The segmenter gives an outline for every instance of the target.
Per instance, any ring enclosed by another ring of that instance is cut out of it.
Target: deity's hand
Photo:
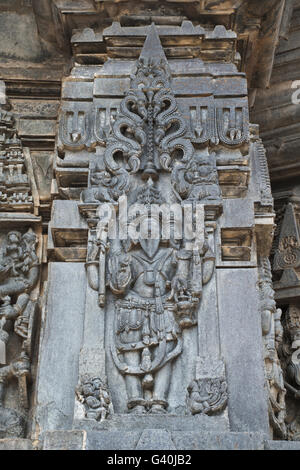
[[[28,317],[24,316],[20,316],[16,319],[15,323],[14,328],[16,334],[25,339],[27,338],[28,332],[28,325],[29,321]]]
[[[101,405],[100,401],[96,398],[92,396],[90,396],[86,398],[86,402],[89,407],[94,409],[99,407]]]
[[[8,305],[4,307],[1,307],[1,318],[5,318],[8,320],[13,320],[17,317],[18,313],[17,309],[13,308],[15,307],[11,305]]]
[[[168,300],[175,300],[175,302],[178,302],[178,295],[180,292],[187,291],[187,280],[183,278],[176,276],[171,282],[171,292],[169,297]]]
[[[98,259],[99,253],[99,248],[100,250],[99,244],[96,239],[94,241],[93,239],[90,245],[89,244],[88,253],[88,257],[87,255],[88,261],[95,261]]]
[[[13,368],[13,372],[16,377],[21,377],[25,375],[28,376],[30,372],[30,362],[28,358],[26,357],[21,357],[20,359],[16,361],[12,364]]]
[[[11,263],[7,263],[9,264],[0,264],[0,281],[3,281],[7,279],[7,275],[9,271],[12,268],[13,264]]]

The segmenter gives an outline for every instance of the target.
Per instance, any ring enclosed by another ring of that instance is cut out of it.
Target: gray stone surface
[[[278,440],[272,441],[269,440],[265,442],[265,450],[272,450],[277,451],[281,450],[285,451],[290,450],[296,451],[300,451],[300,441],[282,441]]]
[[[83,317],[85,298],[85,285],[86,281],[84,265],[80,263],[69,264],[65,263],[52,263],[49,274],[49,281],[46,308],[47,312],[42,332],[40,349],[41,353],[39,362],[38,383],[36,401],[36,410],[34,420],[42,433],[47,430],[64,429],[70,429],[72,425],[75,394],[75,389],[78,379],[79,353],[81,346],[83,327]]]
[[[86,450],[86,431],[76,431],[46,431],[43,446],[43,450]]]
[[[256,285],[257,279],[257,269],[249,269],[221,269],[217,270],[221,346],[226,366],[226,372],[229,385],[228,410],[231,432],[263,432],[268,433],[268,412],[267,393],[264,378],[260,312],[258,302],[258,293]]]
[[[149,429],[142,431],[133,430],[105,431],[55,431],[46,433],[43,449],[54,450],[133,450],[264,450],[264,443],[266,436],[260,433],[227,433],[194,431],[196,432],[170,431],[162,429]]]
[[[135,429],[124,432],[124,430],[108,431],[87,432],[87,450],[130,450],[135,449],[138,443],[141,436],[141,431],[136,431]]]
[[[264,438],[263,434],[257,433],[210,433],[196,432],[192,433],[174,432],[172,434],[172,438],[177,450],[264,450]]]
[[[1,439],[0,442],[0,451],[9,450],[22,450],[20,451],[27,450],[35,450],[33,443],[30,439]]]
[[[171,433],[168,431],[162,429],[156,430],[158,429],[148,429],[143,431],[137,444],[136,450],[177,450],[172,440]]]
[[[94,420],[74,420],[74,427],[77,429],[84,429],[87,431],[98,431],[131,430],[137,430],[142,431],[149,428],[152,429],[165,429],[169,431],[186,431],[193,432],[198,430],[216,432],[226,432],[228,429],[228,425],[226,417],[218,416],[196,415],[192,416],[158,415],[138,415],[127,413],[129,414],[114,414],[108,419],[102,422],[97,422]]]

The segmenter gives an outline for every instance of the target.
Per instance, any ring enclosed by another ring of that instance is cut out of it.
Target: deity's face
[[[94,379],[93,382],[95,389],[100,389],[102,387],[102,383],[100,379]]]
[[[8,235],[8,240],[10,244],[18,244],[20,241],[20,235],[16,232],[10,232]]]
[[[83,383],[82,389],[83,395],[87,396],[92,395],[93,391],[93,385],[89,382],[84,384]]]
[[[104,170],[99,170],[101,171],[96,171],[91,177],[91,183],[95,185],[101,184],[108,187],[111,182],[112,177],[109,172],[108,172]]]
[[[141,220],[140,227],[140,242],[141,246],[148,257],[152,258],[156,253],[159,247],[161,237],[160,222],[155,218],[147,217]]]
[[[24,246],[24,252],[26,253],[30,253],[35,248],[36,242],[36,235],[33,233],[27,233],[23,236]]]
[[[146,217],[141,220],[140,225],[140,238],[143,239],[160,239],[160,227],[159,220],[158,222],[156,218]]]
[[[211,166],[206,162],[205,161],[200,163],[194,162],[192,162],[185,174],[185,179],[190,183],[196,183],[202,179],[204,177],[208,176],[211,170]]]
[[[100,176],[101,180],[101,181],[104,185],[108,185],[111,181],[112,177],[109,172],[105,171],[103,171]]]

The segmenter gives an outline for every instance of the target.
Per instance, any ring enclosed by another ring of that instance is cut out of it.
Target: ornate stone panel
[[[181,26],[165,28],[154,24],[137,29],[114,24],[103,33],[111,57],[103,65],[76,64],[63,83],[52,188],[54,200],[48,234],[49,277],[50,291],[72,271],[72,263],[78,263],[73,276],[77,302],[74,306],[73,336],[68,337],[69,349],[76,358],[56,392],[50,391],[51,404],[46,400],[48,385],[46,370],[55,378],[54,371],[47,355],[41,352],[41,378],[36,394],[38,405],[34,418],[36,426],[45,431],[62,427],[61,416],[74,410],[68,421],[70,428],[102,433],[114,429],[127,431],[133,424],[138,432],[163,428],[168,432],[176,426],[192,433],[197,429],[227,432],[258,432],[284,435],[284,384],[270,377],[268,360],[262,356],[267,334],[273,334],[275,320],[272,309],[270,331],[262,334],[261,319],[265,306],[260,306],[257,285],[269,286],[269,278],[259,277],[257,266],[268,256],[272,242],[274,215],[265,155],[256,127],[249,123],[246,77],[234,66],[235,34],[222,27],[208,30],[183,22]],[[202,52],[199,57],[183,57],[173,40],[179,37],[184,41],[196,41]],[[66,299],[48,297],[46,310],[60,312],[73,303],[68,292]],[[85,53],[102,39],[86,30],[75,35],[72,42],[86,41]],[[236,373],[235,356],[247,367],[248,375],[243,378]],[[208,50],[215,51],[222,44],[223,52],[217,62],[208,61]],[[54,358],[61,349],[53,329],[47,348],[55,343]],[[249,292],[238,305],[235,293],[241,288]],[[251,405],[242,391],[245,386],[254,393]],[[246,340],[247,348],[232,338],[233,332]],[[136,36],[139,49],[127,39]],[[64,322],[70,326],[72,322],[67,312]],[[282,371],[276,355],[278,377]],[[44,331],[51,331],[49,318]],[[283,398],[276,402],[278,389]]]

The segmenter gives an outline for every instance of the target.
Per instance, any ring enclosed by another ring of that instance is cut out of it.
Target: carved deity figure
[[[179,195],[187,199],[187,201],[216,200],[220,199],[220,189],[218,183],[218,177],[216,167],[213,161],[213,156],[215,155],[205,156],[195,155],[193,159],[187,164],[179,164],[173,171],[172,177],[174,188]]]
[[[183,351],[183,329],[195,327],[198,320],[198,310],[204,284],[208,283],[214,272],[215,258],[205,232],[204,211],[199,231],[203,235],[190,241],[184,239],[176,240],[174,236],[164,237],[161,218],[150,209],[154,205],[173,202],[176,190],[182,201],[198,201],[204,199],[217,199],[220,195],[216,169],[211,159],[194,156],[195,150],[189,137],[187,123],[180,110],[173,91],[170,69],[154,25],[152,25],[140,57],[136,64],[136,71],[131,77],[131,85],[120,105],[120,110],[106,140],[106,149],[97,162],[99,170],[91,170],[90,187],[81,194],[83,203],[117,201],[111,190],[117,187],[123,195],[128,194],[129,182],[133,189],[129,195],[130,205],[137,201],[145,210],[137,217],[139,232],[129,232],[127,240],[110,240],[107,227],[101,225],[101,218],[98,213],[95,219],[99,226],[91,228],[89,236],[89,246],[86,267],[90,287],[98,291],[99,307],[106,307],[106,287],[114,294],[114,323],[107,333],[113,363],[124,379],[127,396],[127,407],[129,412],[140,414],[149,413],[158,414],[167,412],[169,407],[169,391],[173,364]],[[107,172],[117,177],[115,187]],[[162,173],[171,175],[162,181]],[[124,185],[118,185],[124,175]],[[132,219],[127,229],[132,228]],[[86,207],[87,213],[93,209]]]
[[[274,299],[274,291],[272,285],[270,261],[266,258],[262,258],[261,277],[260,285],[261,291],[262,333],[263,331],[264,351],[265,367],[267,382],[269,393],[269,414],[271,426],[276,434],[284,439],[286,435],[286,427],[285,422],[286,412],[285,399],[286,391],[281,366],[278,355],[278,351],[282,341],[283,329],[280,321],[282,312],[281,309],[276,309],[276,303]]]
[[[34,308],[30,299],[30,293],[38,280],[39,270],[39,262],[35,251],[37,242],[35,234],[30,230],[23,235],[16,231],[9,232],[2,246],[0,260],[0,362],[3,366],[0,370],[0,420],[2,429],[7,429],[7,436],[14,432],[14,435],[22,435],[24,421],[18,412],[4,407],[5,386],[8,380],[15,377],[18,381],[21,407],[27,407],[27,388],[26,381],[30,371],[30,359],[28,355],[31,347],[28,343],[29,325]],[[7,365],[6,348],[12,329],[22,340],[20,356]]]
[[[90,183],[91,187],[83,191],[81,197],[83,202],[88,203],[97,203],[102,202],[115,203],[117,199],[129,190],[128,184],[127,171],[121,168],[116,170],[112,173],[107,169],[100,168],[97,164],[91,172]]]
[[[283,323],[284,328],[283,343],[281,349],[281,358],[284,370],[285,386],[287,390],[286,402],[287,404],[287,419],[286,417],[287,427],[288,439],[295,440],[300,440],[300,415],[299,411],[300,395],[300,307],[296,304],[290,304],[284,314]]]
[[[101,422],[105,420],[110,413],[111,401],[107,386],[102,380],[98,377],[89,378],[85,377],[81,385],[77,388],[76,393],[79,401],[85,405],[86,417],[89,419],[94,419]]]
[[[159,218],[146,213],[140,220],[140,237],[125,244],[118,253],[109,253],[107,278],[109,287],[116,297],[114,330],[111,336],[111,353],[116,366],[125,379],[128,400],[127,405],[129,410],[135,413],[165,413],[168,406],[168,394],[171,376],[172,362],[182,353],[182,330],[196,325],[197,321],[195,312],[202,295],[202,285],[209,281],[214,269],[214,256],[206,241],[199,247],[186,247],[176,243],[162,239]],[[157,235],[154,239],[148,237],[148,229]]]

